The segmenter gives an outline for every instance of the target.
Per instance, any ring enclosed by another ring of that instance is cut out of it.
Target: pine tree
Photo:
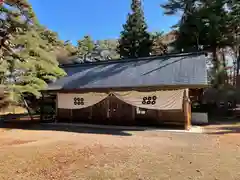
[[[236,73],[237,77],[239,75],[240,63],[240,1],[234,0],[236,1],[232,1],[227,5],[229,5],[230,13],[230,20],[229,22],[231,31],[233,34],[234,38],[234,42],[233,49],[237,60],[236,61]]]
[[[27,1],[25,0],[2,0],[0,3],[0,67],[1,91],[3,91],[3,93],[1,93],[1,100],[0,105],[1,109],[7,106],[12,102],[11,98],[12,94],[9,92],[9,88],[6,85],[6,80],[9,80],[6,76],[6,71],[8,76],[10,72],[8,70],[9,66],[12,70],[13,68],[10,64],[14,63],[13,62],[9,62],[13,59],[15,60],[17,59],[21,60],[21,58],[17,56],[13,48],[13,44],[12,41],[15,37],[15,33],[29,28],[30,23],[37,23],[36,19],[31,7]],[[10,56],[15,57],[13,58],[9,58]]]
[[[128,58],[145,57],[149,56],[151,51],[152,41],[150,37],[150,35],[147,31],[147,26],[144,18],[144,14],[141,5],[141,0],[132,0],[131,8],[132,12],[128,14],[128,18],[126,24],[123,25],[123,29],[125,29],[121,32],[121,36],[119,42],[118,51],[121,57],[124,58]]]
[[[58,34],[42,26],[41,25],[38,29],[39,33],[41,38],[47,42],[47,46],[51,46],[53,48],[54,52],[57,57],[57,61],[61,64],[67,64],[72,62],[69,59],[69,57],[75,56],[77,53],[77,48],[74,46],[68,41],[64,41],[60,40]]]
[[[40,91],[46,87],[48,82],[50,82],[59,77],[65,75],[64,71],[58,67],[58,63],[56,59],[56,55],[54,53],[54,42],[49,43],[50,39],[44,38],[42,29],[38,22],[30,4],[28,4],[26,0],[6,0],[4,3],[0,5],[1,9],[0,12],[2,16],[1,23],[2,21],[1,33],[2,37],[1,46],[0,77],[1,83],[8,91],[10,101],[19,104],[26,104],[24,97],[31,95],[38,97],[40,96]]]
[[[14,45],[15,55],[20,58],[15,59],[15,56],[10,55],[6,55],[3,62],[5,62],[0,66],[5,67],[4,73],[3,71],[2,76],[4,79],[2,82],[7,88],[10,93],[10,98],[13,103],[21,104],[23,103],[22,98],[29,95],[33,95],[37,98],[41,96],[40,91],[47,87],[47,83],[54,81],[55,79],[65,75],[65,73],[62,69],[58,67],[58,63],[55,55],[53,46],[51,46],[44,40],[40,36],[37,30],[32,29],[25,32],[21,32],[20,34],[17,34],[13,41],[12,41]]]
[[[178,44],[180,46],[179,48],[196,46],[195,47],[196,50],[198,45],[203,45],[209,47],[217,46],[217,48],[222,47],[227,45],[231,45],[232,39],[231,33],[229,33],[228,23],[229,19],[228,17],[228,13],[225,7],[226,2],[223,0],[213,0],[209,1],[201,0],[194,0],[190,1],[186,0],[179,0],[177,1],[173,0],[169,0],[168,3],[162,6],[165,10],[165,13],[171,15],[183,11],[183,14],[179,23],[175,27],[179,28],[179,36],[178,40],[180,40]]]
[[[212,53],[212,62],[214,66],[215,75],[218,82],[214,83],[217,86],[224,83],[224,59],[221,60],[218,56],[221,49],[228,46],[232,46],[234,41],[233,34],[229,27],[229,13],[225,6],[227,1],[223,0],[213,0],[209,1],[201,0],[191,0],[193,1],[181,0],[176,1],[174,0],[169,0],[168,3],[162,6],[166,10],[166,14],[174,14],[180,11],[184,12],[180,21],[177,26],[179,31],[179,36],[176,42],[176,47],[179,49],[183,49],[187,50],[192,49],[199,50],[199,45],[203,45],[204,49],[210,50]]]
[[[66,74],[64,71],[58,67],[58,64],[54,49],[56,48],[52,44],[48,44],[45,40],[41,38],[37,29],[35,30],[31,30],[17,36],[14,42],[18,46],[22,46],[21,50],[17,52],[18,56],[25,60],[23,62],[16,61],[14,70],[21,72],[18,77],[22,86],[22,84],[30,86],[35,88],[29,91],[29,92],[37,96],[39,95],[39,91],[46,87],[47,83],[51,82],[60,77]],[[15,84],[18,82],[16,80]],[[37,85],[38,87],[34,86]]]
[[[38,24],[38,22],[34,13],[31,6],[30,5],[27,0],[5,0],[1,2],[0,7],[0,16],[1,14],[0,21],[0,38],[1,38],[0,42],[0,46],[1,54],[8,53],[14,54],[14,52],[11,47],[11,40],[14,39],[14,33],[24,30],[25,30],[32,27],[32,24]]]

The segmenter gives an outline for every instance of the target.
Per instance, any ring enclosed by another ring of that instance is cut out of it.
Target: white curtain
[[[181,110],[183,107],[183,103],[184,93],[185,91],[187,96],[187,90],[185,89],[181,89],[179,90],[172,90],[152,91],[148,92],[132,91],[127,91],[113,92],[114,95],[121,100],[125,102],[134,106],[147,109],[166,110]]]
[[[187,96],[189,90],[185,89],[181,89],[179,90],[169,90],[151,91],[147,92],[135,91],[124,91],[112,92],[116,97],[125,102],[131,105],[138,107],[147,109],[166,110],[180,110],[183,108],[183,104],[184,92]],[[65,109],[79,109],[89,107],[95,105],[109,96],[109,94],[105,93],[87,92],[89,93],[58,93],[57,96],[57,104],[58,108]]]
[[[57,96],[57,104],[58,108],[65,109],[79,109],[89,107],[94,105],[98,103],[108,97],[108,94],[106,93],[100,93],[91,92],[87,93],[58,93]]]

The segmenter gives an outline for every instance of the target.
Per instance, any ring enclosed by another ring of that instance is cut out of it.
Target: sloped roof
[[[195,85],[200,86],[206,86],[207,84],[206,57],[204,53],[198,53],[177,54],[166,56],[142,58],[126,60],[115,60],[104,62],[87,63],[76,65],[66,65],[62,67],[66,72],[68,76],[61,78],[48,86],[48,90],[58,90],[83,89],[100,88],[141,87],[152,86],[150,87],[159,86],[177,86],[181,85],[186,86],[191,86]]]

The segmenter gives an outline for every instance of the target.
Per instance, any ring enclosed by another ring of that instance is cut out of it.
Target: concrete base
[[[193,124],[197,125],[201,125],[208,124],[208,114],[206,113],[192,113],[192,124],[195,125]]]

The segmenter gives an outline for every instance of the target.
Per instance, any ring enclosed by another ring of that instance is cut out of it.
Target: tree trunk
[[[223,76],[221,76],[223,79],[224,84],[228,82],[230,79],[228,78],[228,74],[226,70],[227,65],[226,64],[225,52],[223,48],[222,51],[222,64],[224,69],[224,73]]]
[[[223,82],[223,79],[221,75],[220,68],[220,64],[218,56],[218,50],[217,46],[213,46],[212,49],[212,55],[213,59],[212,59],[214,67],[215,78],[214,83],[215,88],[217,88],[218,89]]]
[[[236,75],[237,77],[239,75],[240,61],[240,47],[238,47],[238,48],[237,52],[238,50],[237,55],[237,62]]]
[[[217,48],[215,47],[212,48],[212,52],[214,67],[214,69],[217,73],[219,69],[219,64],[217,54]]]
[[[28,112],[29,117],[30,116],[32,122],[34,120],[29,107],[24,97],[21,95],[23,101],[26,108]]]

